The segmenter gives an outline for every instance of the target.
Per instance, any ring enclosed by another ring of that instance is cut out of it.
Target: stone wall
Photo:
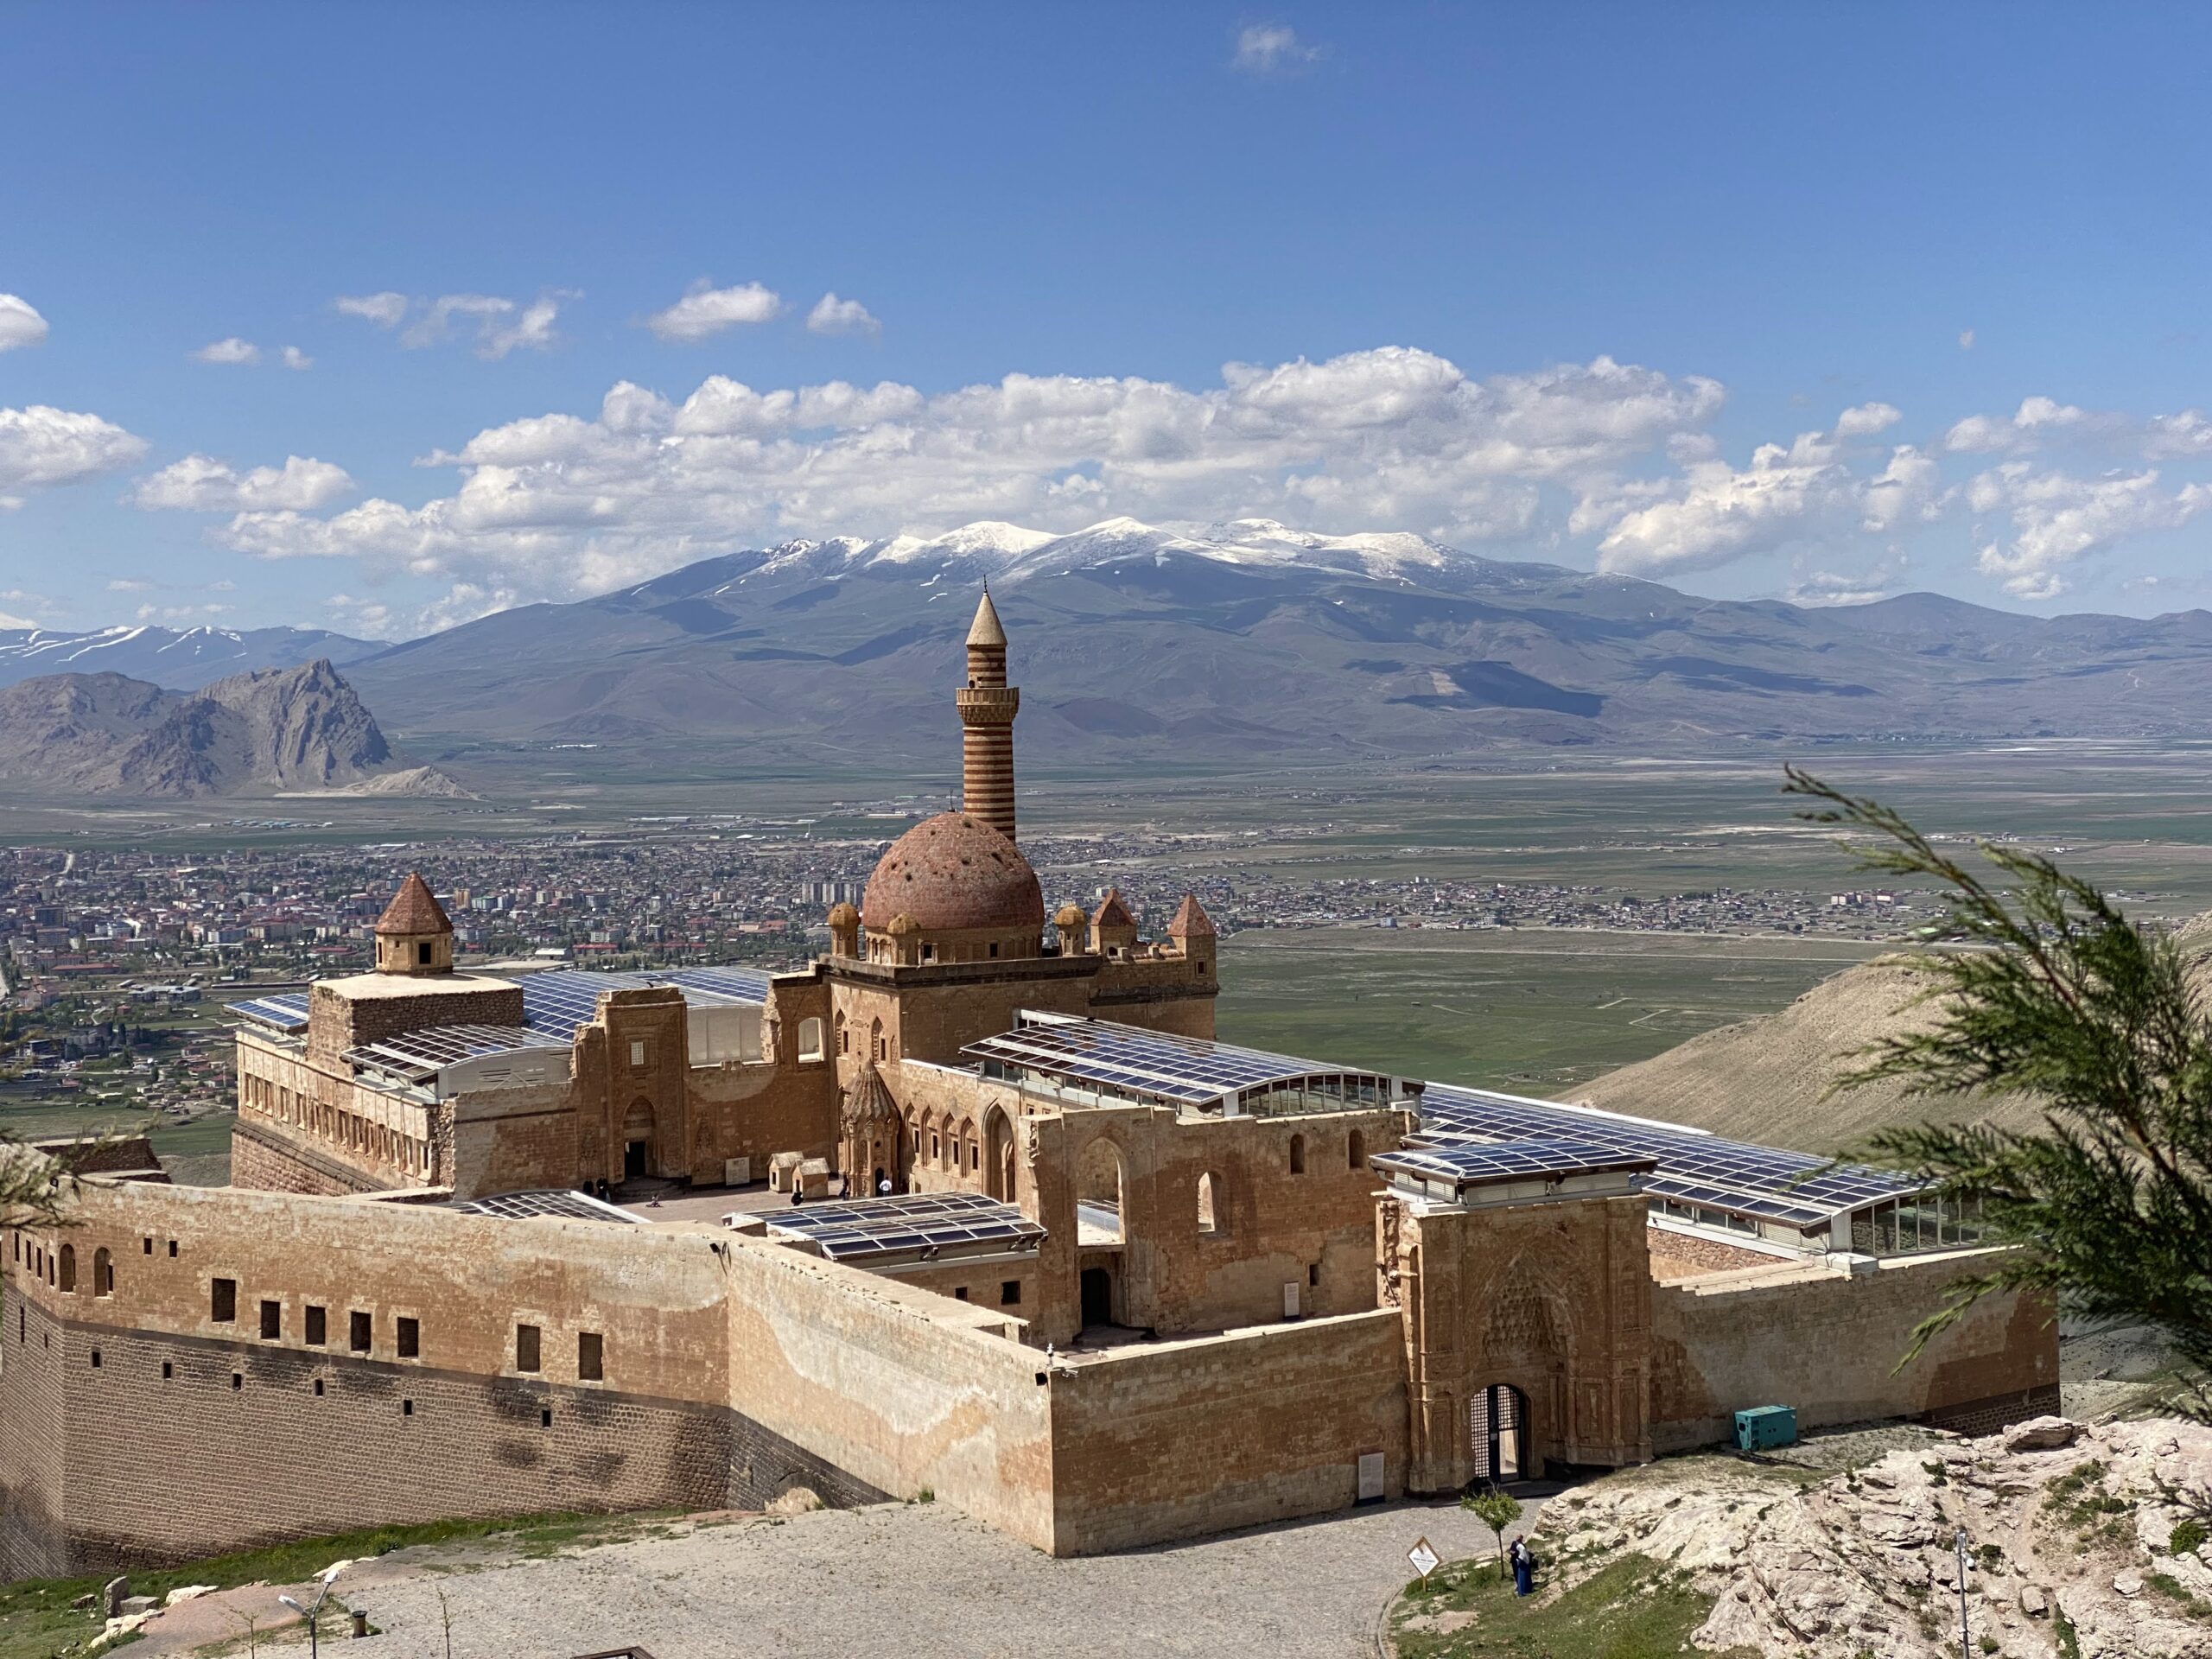
[[[1939,1306],[1949,1282],[1986,1266],[1985,1253],[1956,1252],[1888,1260],[1858,1276],[1820,1265],[1747,1270],[1653,1287],[1652,1446],[1660,1454],[1729,1439],[1734,1410],[1776,1403],[1795,1408],[1801,1428],[1891,1417],[1918,1418],[1975,1433],[2057,1407],[2057,1328],[2048,1309],[2028,1298],[1989,1297],[1909,1365],[1897,1368],[1915,1326]]]
[[[1357,1498],[1357,1459],[1363,1453],[1382,1453],[1384,1493],[1395,1498],[1405,1490],[1407,1415],[1402,1344],[1395,1310],[1378,1311],[1116,1351],[1052,1370],[1054,1553],[1068,1556],[1116,1549],[1349,1507]]]

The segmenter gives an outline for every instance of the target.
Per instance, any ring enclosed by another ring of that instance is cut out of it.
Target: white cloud
[[[1974,329],[1970,327],[1961,331],[1957,337],[1957,342],[1960,348],[1964,351],[1971,351],[1974,347],[1976,341],[1976,334]]]
[[[334,626],[340,631],[371,639],[410,639],[448,629],[512,607],[521,600],[513,589],[457,582],[445,594],[417,608],[398,610],[387,601],[340,594],[332,594],[327,604]]]
[[[1945,447],[1954,453],[2027,454],[2069,445],[2126,454],[2147,462],[2212,456],[2212,423],[2201,410],[2191,408],[2173,414],[2139,417],[2116,411],[2092,411],[2043,396],[2030,396],[2011,416],[1975,415],[1957,422],[1945,435]]]
[[[1593,529],[1611,518],[1597,550],[1600,569],[1650,576],[1714,567],[1801,542],[1841,539],[1868,532],[1885,532],[1936,513],[1941,499],[1937,465],[1911,445],[1890,448],[1878,474],[1866,470],[1872,451],[1853,442],[1882,432],[1902,417],[1891,405],[1871,403],[1843,411],[1831,433],[1802,433],[1789,448],[1767,443],[1754,450],[1749,467],[1739,471],[1715,456],[1686,459],[1678,480],[1634,483],[1597,499],[1602,511],[1580,514],[1579,528]]]
[[[548,289],[526,305],[509,297],[472,293],[448,294],[433,298],[415,298],[391,290],[365,296],[338,297],[333,304],[342,314],[360,317],[387,331],[397,330],[401,346],[417,350],[448,340],[465,326],[474,326],[477,356],[497,359],[518,348],[548,350],[559,340],[553,327],[562,303],[581,296],[573,289]],[[285,359],[288,367],[308,368],[313,360],[287,347]]]
[[[22,409],[0,408],[0,491],[73,483],[135,463],[146,453],[146,442],[97,416],[35,404]]]
[[[1977,568],[2022,601],[2056,599],[2071,588],[2069,568],[2086,556],[2107,550],[2126,537],[2178,528],[2212,505],[2212,486],[2193,483],[2172,490],[2163,486],[2156,469],[2087,479],[2037,468],[2016,461],[1977,475],[1966,487],[1966,499],[1976,515],[2005,515],[2012,522],[2011,537],[1978,531]]]
[[[111,579],[105,585],[105,591],[111,593],[134,593],[151,590],[155,584],[149,581],[142,579]]]
[[[315,359],[296,346],[288,345],[282,347],[282,363],[286,369],[296,371],[304,371],[313,367]]]
[[[48,335],[48,326],[40,313],[26,301],[12,294],[0,292],[0,352],[41,344]]]
[[[880,322],[859,301],[840,298],[834,291],[826,292],[808,314],[805,326],[810,332],[826,335],[880,334]]]
[[[230,613],[235,607],[230,605],[214,604],[170,606],[158,606],[149,603],[137,607],[133,619],[142,623],[155,622],[180,622],[202,625],[209,620]]]
[[[715,289],[703,278],[690,288],[681,300],[646,318],[646,324],[661,340],[692,343],[735,326],[765,323],[775,318],[784,308],[780,296],[757,282],[724,289]],[[825,304],[836,296],[825,296]]]
[[[1891,596],[1901,582],[1909,562],[1902,548],[1891,547],[1872,564],[1858,569],[1841,570],[1818,567],[1801,569],[1785,594],[1790,602],[1802,606],[1821,607],[1857,606]]]
[[[1433,353],[1395,346],[1316,362],[1226,365],[1219,385],[1193,390],[1155,380],[1016,375],[932,396],[897,383],[760,390],[712,376],[679,404],[626,382],[611,388],[594,416],[556,412],[489,429],[430,463],[461,469],[458,489],[416,507],[375,499],[330,517],[286,510],[242,512],[219,534],[227,545],[261,557],[354,557],[375,577],[408,571],[540,597],[607,588],[716,551],[801,535],[880,535],[997,518],[1069,531],[1119,512],[1171,521],[1268,514],[1321,529],[1409,526],[1465,542],[1524,536],[1538,523],[1546,489],[1580,495],[1712,419],[1724,398],[1719,384],[1599,359],[1478,380]]]
[[[204,454],[193,454],[142,479],[126,498],[140,509],[210,512],[311,511],[328,506],[356,488],[343,468],[311,458],[288,456],[281,467],[262,467],[241,474],[222,461]]]
[[[410,302],[406,295],[395,291],[387,290],[370,295],[355,296],[340,296],[334,302],[334,308],[341,314],[362,318],[385,330],[396,328],[407,312]]]
[[[36,629],[40,625],[32,620],[5,612],[0,612],[0,627],[10,630],[24,631]]]
[[[1243,73],[1257,75],[1277,73],[1312,63],[1321,56],[1321,48],[1301,41],[1292,27],[1281,22],[1249,26],[1240,30],[1230,67]]]
[[[257,346],[240,338],[230,337],[207,345],[190,354],[195,360],[210,365],[251,365],[260,362],[262,353]]]

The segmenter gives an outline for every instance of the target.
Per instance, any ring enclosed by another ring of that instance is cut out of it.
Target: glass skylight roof
[[[1011,1072],[1032,1072],[1120,1093],[1180,1104],[1210,1104],[1245,1090],[1311,1079],[1367,1085],[1379,1105],[1389,1097],[1389,1077],[1212,1041],[1148,1031],[1109,1020],[1052,1020],[1023,1024],[1015,1030],[967,1046],[963,1054]]]
[[[613,990],[670,986],[681,989],[690,1005],[765,1004],[769,992],[769,976],[754,969],[726,967],[683,969],[643,972],[602,972],[563,969],[518,978],[524,995],[525,1023],[533,1029],[571,1041],[576,1030],[595,1017],[599,996]]]
[[[569,1041],[531,1028],[473,1025],[457,1025],[432,1027],[400,1033],[346,1052],[344,1057],[351,1064],[378,1068],[417,1082],[433,1077],[446,1066],[481,1056],[531,1049],[567,1049]]]
[[[230,1003],[229,1012],[257,1023],[286,1032],[303,1031],[308,1024],[308,994],[301,991]]]
[[[1611,1171],[1650,1170],[1656,1163],[1654,1156],[1586,1140],[1529,1140],[1489,1142],[1460,1141],[1377,1154],[1370,1160],[1376,1168],[1465,1185]]]
[[[514,1219],[543,1217],[572,1218],[644,1225],[644,1218],[574,1190],[548,1189],[521,1191],[449,1203],[440,1207],[463,1213]]]
[[[869,1198],[847,1203],[807,1204],[771,1212],[766,1217],[769,1231],[806,1237],[817,1243],[824,1255],[842,1260],[952,1249],[970,1255],[963,1247],[994,1244],[1005,1251],[1032,1248],[1045,1237],[1045,1230],[1013,1205],[974,1192],[944,1192]]]
[[[1440,1147],[1469,1141],[1487,1145],[1522,1141],[1578,1140],[1652,1156],[1658,1166],[1642,1184],[1654,1196],[1811,1229],[1843,1212],[1917,1191],[1916,1183],[1896,1172],[1852,1165],[1834,1166],[1812,1154],[1731,1141],[1683,1127],[1671,1127],[1581,1108],[1432,1083],[1422,1097],[1417,1146]]]

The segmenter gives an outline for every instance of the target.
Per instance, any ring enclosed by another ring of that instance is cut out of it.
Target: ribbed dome
[[[886,931],[900,914],[911,916],[925,931],[991,929],[1041,931],[1045,915],[1040,887],[1033,868],[1011,841],[975,817],[949,812],[926,819],[892,843],[870,877],[862,901],[861,918],[870,931]]]

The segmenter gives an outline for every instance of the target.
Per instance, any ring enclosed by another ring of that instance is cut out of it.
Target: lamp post
[[[1967,1542],[1966,1531],[1961,1528],[1955,1534],[1955,1547],[1956,1554],[1961,1659],[1971,1659],[1967,1606]]]
[[[279,1602],[301,1615],[308,1624],[310,1643],[310,1659],[319,1659],[319,1614],[327,1598],[339,1569],[334,1567],[321,1576],[321,1590],[310,1608],[289,1595],[278,1594]]]

